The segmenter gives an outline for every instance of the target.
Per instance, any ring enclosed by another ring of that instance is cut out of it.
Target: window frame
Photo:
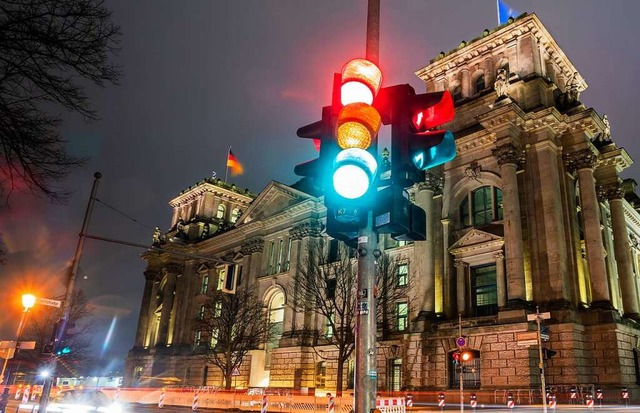
[[[396,321],[395,325],[398,332],[403,332],[408,330],[408,314],[409,316],[408,302],[404,301],[400,302],[395,302],[395,311]],[[404,308],[404,312],[403,314],[401,308]]]

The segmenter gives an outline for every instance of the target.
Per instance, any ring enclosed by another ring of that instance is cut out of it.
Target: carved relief
[[[503,260],[504,258],[504,253],[501,251],[497,252],[493,255],[493,256],[496,261]]]
[[[314,221],[305,222],[297,225],[292,228],[289,232],[292,240],[300,240],[306,237],[317,237],[321,236],[322,226],[318,221],[312,220]]]
[[[493,156],[497,159],[499,165],[501,166],[507,164],[514,164],[516,165],[524,161],[523,152],[519,148],[512,144],[506,144],[496,148],[492,152]]]
[[[585,149],[565,154],[565,164],[570,171],[574,172],[581,169],[591,169],[595,168],[598,160],[598,156],[589,149]]]
[[[619,183],[615,183],[604,186],[598,186],[597,191],[598,198],[600,201],[622,199],[624,196],[624,191],[622,187]]]
[[[252,238],[243,244],[241,250],[241,255],[249,255],[253,253],[262,253],[264,246],[264,240],[261,238]]]

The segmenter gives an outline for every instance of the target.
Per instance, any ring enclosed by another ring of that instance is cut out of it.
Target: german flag
[[[227,163],[226,165],[231,171],[231,175],[234,176],[241,175],[243,172],[243,167],[241,163],[239,162],[231,150],[229,150],[228,155]]]

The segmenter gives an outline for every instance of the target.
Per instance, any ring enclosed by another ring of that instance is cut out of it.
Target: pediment
[[[504,243],[504,238],[500,236],[483,231],[474,228],[469,231],[449,248],[450,254],[457,255],[472,250],[476,250],[485,249],[489,250],[498,249],[502,247]]]
[[[263,220],[279,214],[294,205],[315,198],[303,192],[299,191],[281,183],[272,180],[263,190],[242,215],[236,224],[236,226],[254,221]]]

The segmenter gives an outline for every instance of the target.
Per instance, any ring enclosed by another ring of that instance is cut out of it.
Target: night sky
[[[272,179],[288,184],[295,182],[294,165],[316,156],[312,143],[295,137],[296,128],[320,119],[322,105],[329,105],[332,74],[353,57],[364,57],[366,14],[366,0],[280,0],[138,1],[106,1],[123,33],[117,62],[122,65],[124,74],[118,87],[87,90],[102,120],[88,124],[78,117],[68,115],[62,129],[72,154],[91,157],[85,168],[76,170],[63,185],[74,192],[66,205],[52,205],[46,200],[22,195],[11,198],[11,210],[0,211],[0,227],[7,249],[6,264],[0,267],[0,326],[3,339],[12,339],[20,309],[19,294],[27,287],[46,298],[63,293],[60,274],[73,256],[95,170],[103,173],[97,198],[136,219],[138,224],[97,203],[88,233],[110,238],[149,244],[156,225],[165,230],[169,227],[172,212],[167,201],[189,186],[215,173],[223,179],[228,146],[244,166],[245,174],[228,180],[257,193]],[[583,103],[610,117],[614,141],[640,162],[640,145],[637,140],[639,61],[640,1],[552,0],[512,0],[507,3],[521,12],[535,12],[590,86],[580,97]],[[411,83],[420,94],[425,88],[413,73],[436,55],[497,26],[496,0],[382,0],[380,61],[385,85]],[[139,258],[141,249],[88,240],[81,263],[81,275],[77,286],[85,290],[96,315],[95,354],[105,360],[121,361],[133,343],[143,285],[144,262]],[[102,346],[114,316],[117,326],[108,346]],[[625,171],[624,177],[640,178],[640,163]],[[382,130],[382,146],[388,145],[388,130]]]

